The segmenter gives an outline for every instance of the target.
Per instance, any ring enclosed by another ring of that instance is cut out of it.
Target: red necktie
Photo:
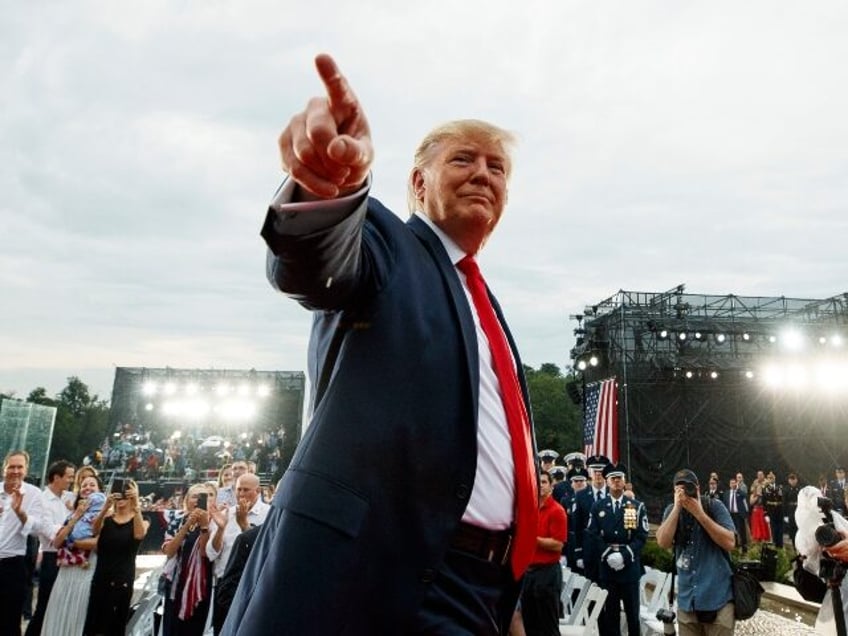
[[[534,556],[538,527],[538,494],[535,465],[532,457],[529,418],[519,384],[515,365],[503,330],[492,305],[483,279],[476,262],[472,256],[467,256],[456,265],[464,273],[483,330],[489,342],[493,368],[497,377],[510,434],[515,476],[515,535],[513,541],[511,560],[512,570],[516,580],[522,575]]]

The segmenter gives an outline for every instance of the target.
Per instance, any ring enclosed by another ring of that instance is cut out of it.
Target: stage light
[[[225,396],[229,394],[232,388],[226,383],[222,383],[217,384],[215,391],[218,396]]]
[[[769,335],[768,338],[768,342],[773,344],[777,342],[777,337],[774,335]]]
[[[242,383],[238,388],[238,394],[240,397],[244,397],[248,396],[250,392],[250,388],[248,384],[244,383]]]
[[[196,395],[199,390],[198,384],[192,382],[187,384],[185,388],[185,393],[190,396]]]
[[[584,371],[587,367],[588,366],[586,360],[580,359],[577,363],[577,369],[581,371]]]
[[[173,395],[176,391],[176,384],[172,382],[169,382],[164,385],[164,393],[167,395]]]
[[[703,335],[700,331],[696,331],[694,335],[695,339],[699,341],[700,341],[703,339]]]
[[[830,337],[830,344],[835,347],[841,347],[843,344],[843,339],[839,334],[835,334]]]
[[[260,397],[265,397],[269,396],[271,391],[269,386],[262,384],[264,385],[260,385],[257,389],[257,395]]]
[[[827,338],[824,336],[820,336],[818,339],[819,344],[821,345],[825,345],[827,342]]]
[[[748,342],[751,338],[750,334],[746,332],[745,331],[742,335],[743,342],[744,341]]]
[[[726,340],[726,334],[722,333],[717,333],[715,336],[715,341],[719,344],[723,344]]]
[[[146,411],[151,411],[154,409],[154,405],[151,403],[147,403],[144,408],[145,408]]]
[[[592,355],[589,359],[589,365],[593,367],[594,367],[598,366],[599,362],[599,360],[596,355]]]
[[[669,334],[668,330],[664,329],[663,329],[659,331],[659,339],[663,340],[668,338]]]
[[[746,370],[744,374],[744,376],[748,379],[753,379],[755,375],[753,371],[750,370]]]
[[[693,371],[689,370],[687,370],[684,375],[685,375],[686,378],[689,379],[693,378],[694,374]]]
[[[769,365],[763,369],[762,375],[763,381],[766,385],[775,388],[781,388],[784,384],[784,375],[781,368],[775,365]]]
[[[257,409],[255,403],[245,400],[231,400],[220,403],[215,410],[220,416],[236,420],[244,420],[252,418],[255,414]]]
[[[687,333],[685,332],[680,332],[678,335],[678,339],[682,342],[684,342],[687,338]]]
[[[718,372],[714,370],[710,372],[710,378],[714,380],[718,378],[719,376]]]
[[[143,386],[142,391],[144,395],[149,396],[155,395],[157,388],[156,383],[151,381],[146,381]]]
[[[799,331],[795,329],[787,329],[781,332],[780,337],[781,344],[787,351],[797,352],[803,350],[805,342],[803,334]]]

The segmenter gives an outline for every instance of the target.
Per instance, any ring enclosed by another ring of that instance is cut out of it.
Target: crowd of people
[[[79,468],[62,459],[47,468],[47,483],[43,491],[26,481],[30,458],[24,450],[13,450],[4,457],[0,504],[0,634],[21,634],[22,619],[26,619],[26,636],[66,636],[123,634],[130,616],[136,570],[136,557],[151,525],[135,480],[117,477],[105,488],[98,471],[90,464]],[[164,604],[161,633],[166,636],[200,634],[210,627],[219,634],[252,543],[270,508],[264,497],[270,496],[247,461],[237,461],[219,468],[217,479],[191,484],[186,492],[147,506],[168,522],[160,552],[166,557],[159,585]],[[37,585],[33,594],[33,567],[37,562]]]

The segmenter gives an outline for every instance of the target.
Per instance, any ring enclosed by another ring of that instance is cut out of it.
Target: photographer
[[[735,622],[731,580],[732,572],[726,552],[732,551],[735,542],[734,525],[729,513],[723,503],[716,499],[701,499],[698,478],[691,470],[681,469],[674,476],[674,502],[665,509],[662,523],[656,533],[657,544],[664,548],[673,548],[678,579],[678,629],[682,636],[729,636],[733,634]]]

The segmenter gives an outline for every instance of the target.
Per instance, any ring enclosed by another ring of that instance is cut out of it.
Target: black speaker
[[[761,574],[760,581],[774,581],[776,577],[777,560],[778,556],[777,549],[772,546],[763,544],[761,552]]]

